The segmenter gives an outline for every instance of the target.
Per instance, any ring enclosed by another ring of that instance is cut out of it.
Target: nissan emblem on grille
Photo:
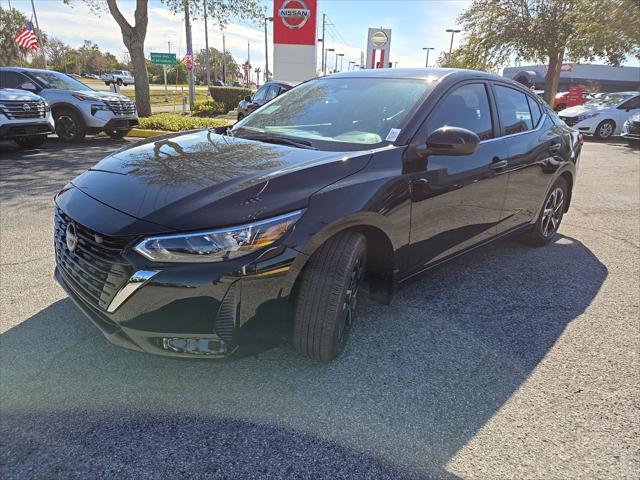
[[[74,252],[77,246],[78,240],[75,227],[73,223],[69,223],[66,228],[66,243],[67,247],[70,252]]]
[[[22,106],[22,108],[25,112],[29,112],[31,109],[30,105],[28,103],[24,103]]]

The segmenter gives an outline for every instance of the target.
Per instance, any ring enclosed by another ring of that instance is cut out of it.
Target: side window
[[[503,131],[503,135],[509,135],[517,133],[524,132],[533,128],[533,124],[526,94],[511,88],[499,85],[495,85],[496,101],[498,108],[498,112],[502,125]]]
[[[620,109],[635,109],[640,108],[640,96],[635,97],[628,100],[618,107]]]
[[[262,102],[265,100],[266,92],[268,87],[263,86],[259,89],[258,90],[253,97],[252,100],[255,103]]]
[[[4,88],[17,88],[24,83],[30,81],[30,80],[23,75],[19,73],[11,71],[6,71],[5,74]]]
[[[269,88],[265,98],[265,102],[267,102],[278,96],[279,88],[277,85],[274,85]]]
[[[531,115],[532,124],[534,128],[537,127],[539,121],[542,115],[539,104],[535,100],[529,96],[527,96],[527,100],[529,104],[529,107]]]
[[[437,129],[446,126],[453,126],[467,129],[477,134],[482,141],[493,138],[493,127],[490,108],[486,90],[484,84],[467,84],[456,89],[446,96],[444,100],[437,106],[435,111],[430,116],[427,122],[428,131],[432,132]]]

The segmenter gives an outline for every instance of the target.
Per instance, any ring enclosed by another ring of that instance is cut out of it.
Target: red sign
[[[281,44],[315,45],[316,37],[317,0],[274,0],[274,43]]]

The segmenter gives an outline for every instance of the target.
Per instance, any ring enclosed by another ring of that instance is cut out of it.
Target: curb
[[[129,137],[143,138],[147,138],[156,136],[168,133],[172,133],[171,132],[160,130],[152,130],[146,129],[132,128],[127,135]]]

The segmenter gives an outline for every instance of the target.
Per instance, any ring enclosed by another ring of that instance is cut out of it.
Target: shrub
[[[170,113],[161,113],[147,117],[141,117],[139,120],[139,128],[144,129],[172,131],[176,132],[179,131],[229,125],[231,122],[223,119],[203,118],[193,117]]]
[[[205,100],[207,101],[195,102],[194,107],[192,111],[193,115],[200,117],[206,117],[218,115],[227,113],[230,109],[227,109],[223,103],[211,100]]]
[[[252,89],[236,87],[210,87],[211,96],[214,101],[223,103],[227,111],[235,109],[240,101],[247,96],[251,96],[253,93]]]

